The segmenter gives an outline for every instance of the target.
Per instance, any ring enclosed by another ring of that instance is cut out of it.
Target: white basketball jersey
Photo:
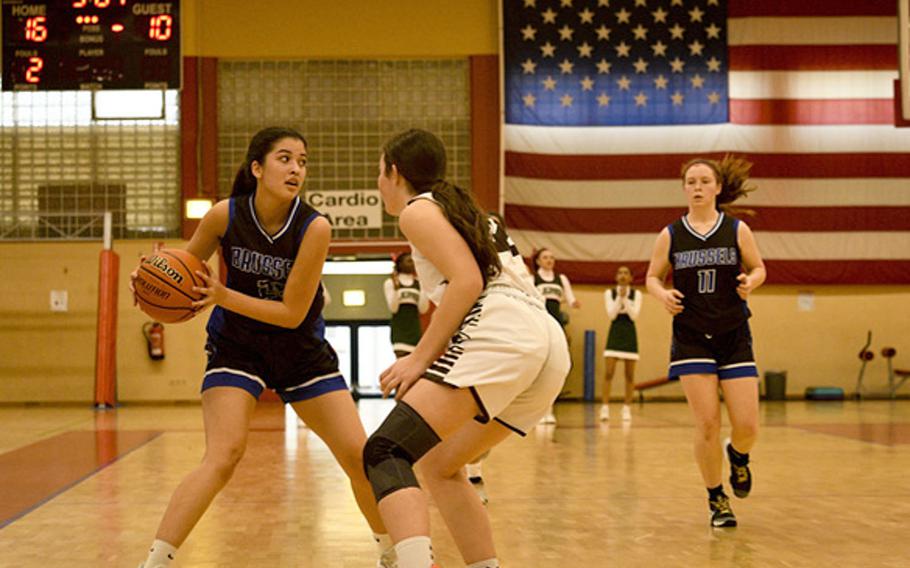
[[[499,221],[491,216],[490,221],[490,231],[497,249],[502,267],[500,274],[488,280],[487,286],[496,285],[506,285],[517,289],[535,298],[540,298],[526,267],[514,243],[507,235],[505,229]],[[438,305],[444,293],[447,281],[441,272],[412,244],[412,256],[419,279],[430,300]],[[419,199],[424,199],[440,205],[433,197],[431,192],[425,192],[410,199],[409,204]]]

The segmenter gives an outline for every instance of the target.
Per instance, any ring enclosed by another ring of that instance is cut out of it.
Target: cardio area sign
[[[382,201],[378,190],[345,190],[329,191],[307,190],[304,196],[306,203],[327,217],[335,229],[374,229],[382,227]]]

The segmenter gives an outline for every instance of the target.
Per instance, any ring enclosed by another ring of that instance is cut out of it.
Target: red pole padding
[[[113,407],[116,403],[116,350],[119,256],[112,250],[103,250],[100,255],[97,329],[94,403],[96,407]]]

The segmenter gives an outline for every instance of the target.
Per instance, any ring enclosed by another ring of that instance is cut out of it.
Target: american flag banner
[[[577,282],[609,283],[621,263],[630,266],[639,282],[643,278],[657,232],[686,211],[679,166],[695,156],[719,158],[730,152],[754,162],[753,179],[759,190],[737,204],[756,213],[743,219],[752,227],[768,268],[768,282],[783,284],[910,284],[910,128],[896,128],[897,3],[889,0],[503,0],[504,89],[505,217],[512,236],[526,255],[534,248],[549,247],[558,258],[558,269]]]

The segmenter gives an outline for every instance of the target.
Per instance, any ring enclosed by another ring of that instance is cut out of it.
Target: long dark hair
[[[266,155],[273,149],[276,142],[282,139],[289,138],[300,140],[307,148],[307,142],[303,135],[295,129],[284,127],[267,127],[256,133],[249,144],[245,158],[235,177],[232,188],[231,198],[253,193],[257,186],[257,180],[251,171],[251,166],[254,161],[263,164]]]
[[[387,176],[394,165],[417,193],[431,192],[435,200],[440,204],[447,219],[466,242],[480,269],[484,284],[501,272],[501,265],[490,230],[487,214],[479,207],[474,198],[469,192],[445,180],[446,154],[442,141],[432,133],[418,129],[412,129],[401,133],[388,140],[382,148]]]
[[[687,172],[693,165],[702,164],[708,166],[713,172],[717,182],[721,188],[721,192],[717,195],[715,205],[717,210],[726,212],[752,215],[753,211],[732,206],[733,202],[758,189],[753,185],[748,185],[752,163],[744,159],[727,154],[720,162],[711,159],[697,158],[690,160],[683,165],[681,174],[684,184]]]

